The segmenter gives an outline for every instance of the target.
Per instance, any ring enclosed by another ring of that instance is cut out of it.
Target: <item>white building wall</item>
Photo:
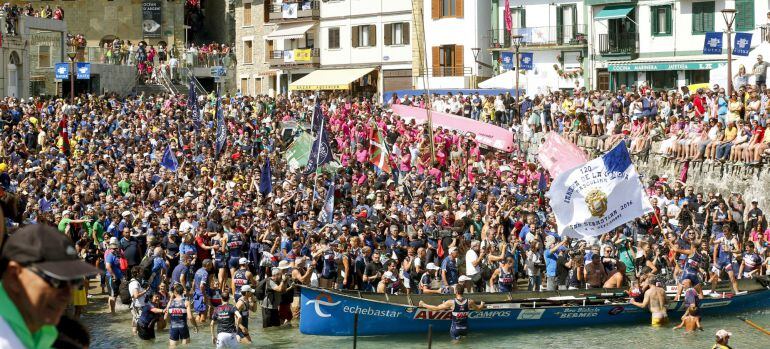
[[[429,70],[432,64],[432,47],[452,44],[464,46],[463,58],[464,66],[471,68],[472,75],[485,76],[491,76],[492,72],[486,68],[479,70],[473,55],[472,48],[486,48],[489,44],[485,37],[491,28],[491,0],[464,0],[463,18],[448,18],[432,19],[432,0],[425,0],[423,10],[425,27],[426,53]],[[429,77],[430,88],[468,88],[469,77]],[[491,56],[487,54],[480,54],[479,59],[485,63],[491,65]],[[415,84],[417,88],[425,88],[422,77],[416,77]]]

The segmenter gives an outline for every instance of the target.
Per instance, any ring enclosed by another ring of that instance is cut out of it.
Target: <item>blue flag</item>
[[[272,175],[269,157],[266,157],[266,162],[262,169],[260,176],[259,187],[259,191],[264,197],[272,192],[272,184],[271,179]]]
[[[706,32],[704,42],[703,54],[722,54],[722,49],[723,33],[719,32]]]
[[[544,171],[542,171],[541,170],[540,175],[538,182],[538,191],[542,193],[546,191],[547,189],[547,182],[546,177]]]
[[[192,119],[193,119],[196,130],[199,128],[200,120],[200,111],[198,107],[197,99],[197,95],[194,84],[191,80],[190,83],[187,105],[189,111],[190,110],[192,114]]]
[[[178,169],[178,162],[174,153],[169,145],[167,145],[160,163],[160,165],[173,172],[176,172]]]
[[[748,56],[750,50],[752,38],[752,33],[736,32],[735,35],[733,54],[740,56]]]
[[[183,147],[185,143],[181,130],[181,125],[177,124],[177,140],[179,149],[183,149]]]
[[[329,185],[329,186],[323,206],[318,218],[320,222],[324,223],[329,224],[333,223],[334,205],[334,199],[335,189],[334,180],[333,178]]]
[[[307,174],[316,172],[318,168],[324,164],[331,162],[333,159],[328,135],[323,126],[324,122],[322,118],[320,129],[318,135],[313,143],[305,172]]]
[[[502,68],[506,70],[513,70],[515,61],[514,60],[514,53],[512,52],[501,52],[501,60]]]
[[[227,133],[226,125],[225,124],[220,100],[218,98],[217,102],[216,113],[216,128],[216,139],[215,146],[216,156],[218,157],[226,145]]]
[[[533,68],[533,53],[531,52],[523,52],[519,54],[519,66],[521,70],[532,70]]]

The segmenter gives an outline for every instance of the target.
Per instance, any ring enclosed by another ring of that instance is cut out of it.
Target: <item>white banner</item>
[[[555,178],[547,195],[556,218],[559,234],[577,238],[583,238],[600,235],[653,210],[640,182],[639,177],[631,160],[624,142],[623,142],[608,153],[585,164],[567,171]]]
[[[282,4],[282,18],[287,19],[296,19],[298,15],[297,13],[298,11],[298,4],[296,3],[286,3]]]
[[[295,62],[294,53],[294,51],[292,50],[284,50],[283,53],[284,62],[287,63],[291,63]]]

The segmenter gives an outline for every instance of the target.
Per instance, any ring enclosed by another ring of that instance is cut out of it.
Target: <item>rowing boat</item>
[[[448,331],[451,321],[451,311],[432,311],[416,306],[421,301],[436,305],[452,297],[452,295],[392,295],[323,289],[303,286],[300,293],[300,331],[305,334],[328,336],[352,336],[356,327],[358,336],[366,336],[411,333],[426,333],[430,324],[437,331]],[[567,327],[650,322],[649,311],[631,305],[621,289],[602,289],[598,290],[578,290],[547,292],[477,293],[465,295],[478,302],[483,301],[489,306],[485,310],[473,311],[469,314],[469,326],[473,331],[496,330],[517,330],[534,328]],[[723,285],[708,293],[701,302],[701,314],[705,315],[744,311],[757,308],[770,306],[770,280],[765,278],[738,281],[741,293],[733,294]],[[671,297],[668,303],[669,317],[678,318],[685,310],[684,300],[674,301]],[[356,312],[358,316],[358,325],[354,326]]]

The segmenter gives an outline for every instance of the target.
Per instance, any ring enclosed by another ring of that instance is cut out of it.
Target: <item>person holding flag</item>
[[[162,167],[167,169],[172,172],[177,172],[179,166],[178,161],[172,149],[170,143],[166,148],[160,163]]]

